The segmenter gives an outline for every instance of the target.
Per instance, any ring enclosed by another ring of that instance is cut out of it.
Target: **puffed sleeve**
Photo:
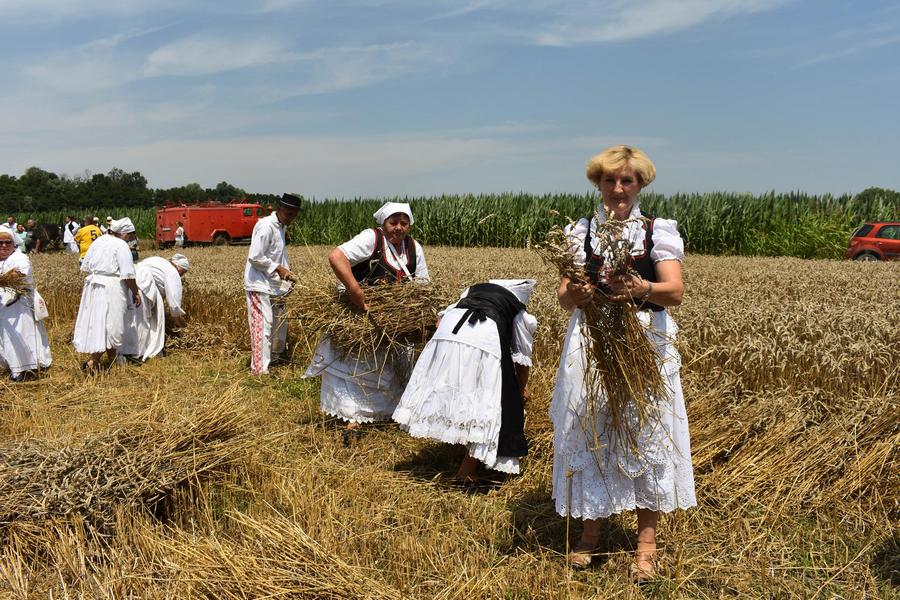
[[[528,312],[523,310],[518,313],[513,321],[512,344],[511,350],[513,362],[525,366],[532,367],[532,362],[531,357],[533,349],[534,340],[534,336],[537,326],[537,319]]]
[[[374,230],[370,228],[362,231],[350,240],[340,245],[339,248],[347,258],[351,266],[355,266],[369,259],[375,251],[375,246],[377,238]]]
[[[683,241],[677,229],[677,221],[668,219],[656,218],[653,223],[653,248],[651,252],[651,258],[654,263],[667,260],[673,260],[684,261],[684,246]]]
[[[588,227],[589,221],[585,217],[573,224],[567,225],[564,230],[565,234],[571,242],[570,251],[574,256],[574,262],[579,266],[584,266],[586,258],[584,250],[584,241],[588,231]]]
[[[424,249],[418,241],[415,241],[416,257],[416,269],[414,274],[417,281],[430,281],[430,277],[425,257]]]

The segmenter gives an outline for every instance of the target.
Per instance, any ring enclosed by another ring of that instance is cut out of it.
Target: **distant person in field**
[[[40,231],[34,219],[29,218],[26,222],[25,229],[26,234],[25,241],[27,253],[39,253],[41,248],[42,242],[47,235]]]
[[[26,251],[26,240],[27,234],[23,225],[17,223],[16,228],[15,240],[17,245],[17,249],[24,254]]]
[[[102,355],[106,351],[111,366],[115,360],[124,340],[126,315],[129,305],[129,295],[135,307],[139,307],[141,303],[140,291],[137,285],[135,267],[126,241],[134,237],[135,228],[130,219],[126,217],[112,222],[107,235],[101,236],[91,244],[81,264],[81,271],[87,273],[75,325],[73,343],[77,352],[89,354],[89,358],[82,366],[83,370],[93,373],[99,369]]]
[[[173,325],[179,327],[184,325],[185,312],[182,307],[182,279],[189,269],[189,260],[182,254],[175,254],[169,259],[157,256],[148,257],[135,265],[136,280],[141,296],[140,306],[128,311],[129,315],[122,354],[141,362],[146,361],[162,352],[165,342],[166,315],[163,298],[168,305]]]
[[[26,289],[19,291],[5,287],[0,287],[0,370],[9,371],[11,380],[19,382],[35,378],[37,369],[48,369],[52,361],[47,335],[42,320],[48,316],[44,302],[34,287],[32,265],[27,255],[17,249],[15,238],[6,227],[0,227],[0,276],[16,270],[25,277]]]
[[[568,559],[574,567],[587,567],[600,540],[600,520],[625,511],[636,510],[638,526],[637,547],[631,567],[631,577],[640,583],[656,577],[656,530],[659,514],[696,506],[687,415],[680,380],[680,358],[674,344],[677,327],[665,307],[680,305],[684,288],[682,277],[683,243],[675,221],[643,215],[648,221],[631,223],[625,231],[633,246],[633,269],[640,275],[604,276],[603,261],[591,233],[598,225],[596,218],[583,218],[566,229],[576,255],[576,261],[585,267],[592,282],[579,285],[563,277],[558,292],[559,305],[572,313],[563,347],[550,409],[554,429],[553,496],[558,514],[584,519],[583,535]],[[654,415],[637,434],[636,448],[613,427],[604,401],[592,403],[601,413],[588,415],[585,410],[589,402],[585,381],[586,354],[582,335],[583,307],[601,292],[611,301],[626,303],[638,312],[648,337],[659,353],[658,367],[670,393],[655,399]],[[587,177],[601,192],[602,203],[598,210],[600,222],[606,219],[605,207],[618,220],[642,216],[638,193],[655,179],[655,166],[643,152],[630,146],[612,146],[588,161]],[[599,439],[586,439],[585,431],[599,432]]]
[[[98,228],[101,232],[101,234],[106,234],[107,230],[105,226],[101,224],[99,217],[94,216],[92,219],[92,224]]]
[[[67,221],[64,227],[63,238],[63,242],[66,248],[66,251],[70,253],[79,253],[78,243],[75,240],[75,234],[80,227],[74,216],[71,215],[67,217]]]
[[[106,226],[103,233],[107,233],[110,227],[113,220],[113,216],[107,216],[106,221]]]
[[[90,216],[86,216],[84,220],[85,225],[79,228],[74,237],[75,242],[78,244],[80,256],[80,262],[84,260],[86,254],[93,242],[103,235],[101,230],[94,223],[95,219],[91,218]]]
[[[7,218],[6,222],[2,224],[2,227],[9,231],[10,233],[15,234],[17,231],[17,225],[15,216],[9,215]]]
[[[345,288],[351,302],[362,312],[369,310],[363,286],[379,283],[393,284],[411,280],[428,282],[429,274],[422,246],[407,234],[414,221],[409,204],[388,202],[373,215],[379,227],[366,229],[352,239],[333,249],[329,256],[329,263],[341,285]],[[340,350],[333,347],[330,338],[324,338],[317,348],[304,377],[321,376],[320,408],[325,413],[348,422],[348,430],[356,429],[363,423],[389,419],[397,406],[405,384],[389,365],[385,364],[384,356],[354,356],[342,358]]]
[[[255,375],[267,374],[270,364],[286,360],[282,355],[286,351],[287,323],[283,317],[284,309],[283,296],[290,290],[291,284],[296,279],[289,266],[285,237],[286,227],[297,217],[302,201],[301,196],[286,193],[282,197],[275,212],[258,220],[254,227],[244,276],[251,344],[251,373]]]
[[[179,248],[183,248],[185,244],[185,234],[182,221],[179,221],[175,224],[177,225],[174,236],[174,243],[175,247]]]
[[[496,471],[512,474],[520,473],[519,459],[527,454],[528,447],[525,435],[525,401],[529,394],[527,387],[537,320],[525,309],[536,282],[532,279],[499,279],[474,285],[465,290],[458,301],[442,311],[437,331],[419,356],[399,404],[393,414],[393,420],[413,436],[466,446],[467,452],[456,475],[458,482],[476,482],[479,464]]]

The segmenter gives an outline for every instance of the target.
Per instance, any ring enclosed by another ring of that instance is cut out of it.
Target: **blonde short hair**
[[[626,166],[631,167],[638,176],[642,187],[648,185],[655,179],[656,171],[655,166],[646,154],[635,147],[624,145],[611,146],[587,161],[586,176],[591,182],[598,186],[604,173],[614,172]]]

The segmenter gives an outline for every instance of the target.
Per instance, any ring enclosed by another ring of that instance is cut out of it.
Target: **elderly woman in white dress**
[[[680,305],[684,287],[682,277],[683,244],[674,221],[651,217],[640,211],[637,194],[655,178],[655,167],[643,151],[627,146],[615,146],[589,160],[586,176],[600,189],[603,205],[619,221],[643,214],[649,221],[632,223],[625,231],[633,243],[634,268],[641,276],[631,274],[602,280],[602,260],[589,233],[597,226],[593,219],[582,219],[567,230],[578,257],[594,280],[589,284],[575,284],[564,277],[558,291],[559,304],[572,313],[563,347],[550,412],[554,428],[553,496],[558,514],[584,519],[583,536],[568,559],[575,566],[586,567],[599,540],[599,520],[627,510],[637,510],[638,542],[630,573],[638,582],[656,577],[656,527],[660,513],[696,506],[687,417],[680,381],[680,358],[673,345],[677,328],[665,307]],[[597,415],[598,422],[587,428],[583,422],[586,397],[584,378],[586,360],[581,332],[582,306],[591,301],[599,286],[612,301],[632,302],[660,356],[659,368],[669,393],[655,400],[658,417],[647,423],[637,438],[639,446],[636,453],[608,426],[608,415]],[[599,444],[587,443],[585,429],[600,433]],[[605,219],[605,211],[599,210],[600,219]]]
[[[125,339],[121,352],[131,360],[144,362],[162,352],[165,344],[165,326],[166,322],[164,297],[175,326],[182,326],[185,313],[182,307],[182,279],[189,269],[189,260],[182,254],[175,254],[169,259],[157,256],[150,257],[140,262],[135,266],[136,282],[141,294],[141,304],[128,311]]]
[[[475,482],[479,463],[492,470],[513,474],[520,473],[519,458],[527,454],[524,413],[536,320],[525,308],[536,281],[520,280],[494,280],[467,288],[458,301],[444,310],[437,330],[417,361],[393,419],[412,435],[449,443],[467,445],[467,454],[455,476],[461,482]]]
[[[329,256],[329,263],[337,278],[344,287],[352,303],[361,311],[368,311],[364,285],[400,283],[404,281],[428,281],[429,275],[422,246],[407,234],[414,221],[409,204],[388,202],[373,215],[379,227],[364,230],[352,239],[334,249]],[[347,429],[356,429],[363,423],[389,419],[397,406],[405,383],[380,353],[363,356],[345,356],[325,337],[316,349],[304,377],[322,376],[320,402],[322,412],[348,422]]]
[[[23,381],[34,377],[38,369],[48,368],[52,361],[47,335],[42,320],[48,315],[43,300],[34,288],[32,266],[29,257],[17,249],[13,233],[4,228],[0,228],[0,276],[14,270],[24,275],[27,288],[20,292],[7,288],[0,287],[0,369],[9,370],[12,381]]]
[[[87,273],[85,280],[74,331],[73,344],[77,352],[89,354],[88,360],[82,364],[82,369],[94,373],[99,367],[102,354],[106,352],[112,365],[124,341],[129,292],[135,308],[141,305],[140,291],[137,286],[135,268],[127,241],[134,238],[134,224],[126,217],[111,222],[108,235],[101,236],[91,244],[81,264],[81,271]]]

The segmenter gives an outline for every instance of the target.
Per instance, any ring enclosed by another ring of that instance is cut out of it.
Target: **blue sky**
[[[657,164],[658,176],[651,189],[665,193],[721,190],[750,191],[857,192],[872,185],[900,189],[900,3],[814,0],[421,0],[260,0],[256,1],[92,0],[0,0],[0,172],[20,175],[29,165],[71,175],[120,169],[141,171],[155,188],[196,182],[210,187],[223,180],[252,191],[279,193],[290,189],[313,197],[383,196],[496,191],[583,192],[590,188],[582,173],[586,159],[610,144],[629,143],[644,149]]]

